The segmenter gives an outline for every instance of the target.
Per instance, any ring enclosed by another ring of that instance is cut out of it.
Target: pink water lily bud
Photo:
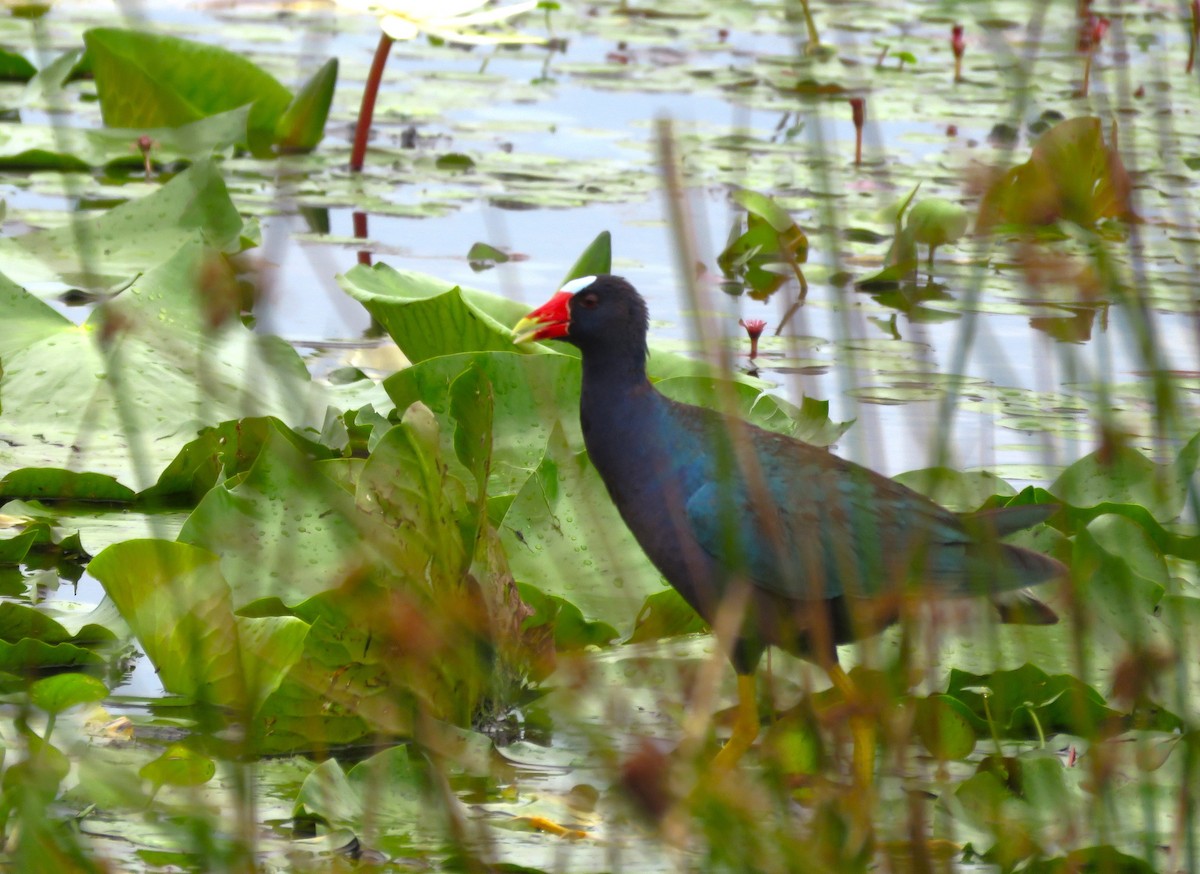
[[[766,321],[761,319],[744,319],[739,321],[739,324],[744,327],[749,337],[751,346],[749,356],[752,359],[757,357],[758,345],[758,341],[766,326]]]

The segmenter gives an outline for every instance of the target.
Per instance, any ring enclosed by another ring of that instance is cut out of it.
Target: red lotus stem
[[[745,328],[750,340],[750,347],[749,358],[753,359],[757,357],[758,349],[758,341],[766,326],[765,320],[759,319],[750,319],[746,320],[739,320],[739,325]]]
[[[951,45],[955,60],[954,77],[954,81],[958,82],[962,80],[962,61],[965,50],[964,29],[963,25],[959,24],[955,24],[952,28],[952,34]]]
[[[358,211],[354,211],[352,215],[354,238],[366,240],[368,237],[368,216],[366,212]],[[371,254],[369,250],[363,249],[358,251],[357,256],[357,263],[370,266],[372,262]]]
[[[349,167],[352,172],[360,172],[363,168],[369,133],[373,118],[375,104],[387,59],[393,39],[381,30],[380,37],[365,86],[359,115],[357,120]]]
[[[848,99],[852,109],[852,117],[856,132],[855,157],[855,165],[860,167],[862,160],[862,148],[863,128],[865,120],[865,98],[861,97],[853,97]]]

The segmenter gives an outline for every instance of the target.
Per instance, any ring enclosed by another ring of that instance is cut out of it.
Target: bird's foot
[[[750,674],[744,675],[738,674],[738,701],[732,733],[729,739],[713,761],[714,769],[728,771],[736,765],[753,744],[759,732],[760,726],[757,707],[756,682],[754,675]]]

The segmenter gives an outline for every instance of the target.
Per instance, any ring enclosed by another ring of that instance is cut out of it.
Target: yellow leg
[[[865,787],[873,785],[874,773],[875,747],[876,742],[874,720],[862,715],[863,705],[861,693],[842,667],[835,662],[827,670],[833,684],[841,693],[852,710],[849,720],[853,744],[852,774],[856,786]]]
[[[754,674],[738,674],[738,704],[731,737],[716,757],[713,764],[716,769],[728,770],[735,766],[757,737],[760,727],[758,715],[756,688],[756,679]]]

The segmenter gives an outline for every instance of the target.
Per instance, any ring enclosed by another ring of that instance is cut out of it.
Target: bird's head
[[[524,317],[513,329],[513,342],[518,344],[535,340],[559,339],[585,350],[592,348],[612,349],[632,344],[644,352],[648,325],[647,307],[640,294],[623,278],[611,275],[581,277],[568,282],[547,302]]]

